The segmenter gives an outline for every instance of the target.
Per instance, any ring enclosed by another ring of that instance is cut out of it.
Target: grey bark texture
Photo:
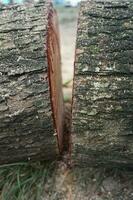
[[[49,78],[48,50],[47,48],[48,44],[48,39],[49,17],[53,11],[52,4],[48,1],[44,1],[34,4],[8,6],[0,8],[0,164],[35,159],[44,159],[49,160],[55,158],[59,153],[57,138],[57,132],[55,128],[53,113],[51,92]],[[57,44],[51,43],[53,49],[56,50]],[[62,92],[61,89],[58,95],[62,96]]]
[[[115,1],[111,0],[90,0],[81,3],[78,27],[76,50],[75,71],[73,98],[72,130],[72,154],[74,163],[82,166],[95,165],[100,165],[105,164],[111,166],[133,166],[133,1],[128,0],[124,1],[119,0]]]

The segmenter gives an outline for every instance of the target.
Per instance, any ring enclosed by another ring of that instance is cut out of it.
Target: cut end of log
[[[61,78],[59,37],[56,14],[50,2],[46,0],[32,4],[3,6],[0,12],[0,59],[1,63],[0,68],[0,150],[1,154],[0,159],[0,164],[11,163],[28,160],[52,160],[59,156],[59,150],[61,153],[63,146],[63,130],[64,124],[62,83]]]
[[[60,47],[59,32],[58,27],[58,23],[56,11],[53,9],[52,8],[49,14],[48,35],[47,42],[47,53],[49,69],[49,81],[51,96],[51,100],[53,115],[54,122],[55,128],[55,135],[57,136],[57,140],[60,153],[61,151],[62,153],[63,145],[63,133],[64,115],[64,111],[63,98],[62,87],[61,68],[61,64]]]

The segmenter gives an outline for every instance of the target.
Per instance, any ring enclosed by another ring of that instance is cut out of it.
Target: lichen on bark
[[[73,98],[73,111],[72,122],[73,132],[72,136],[73,140],[72,150],[73,160],[76,164],[82,165],[97,165],[101,164],[114,165],[133,165],[133,127],[132,123],[133,119],[133,105],[132,101],[133,97],[133,22],[133,1],[123,1],[119,0],[117,1],[107,0],[96,1],[89,0],[81,3],[78,25],[76,48],[75,71]]]
[[[59,152],[56,135],[55,125],[54,125],[52,105],[50,93],[49,76],[49,67],[47,54],[48,36],[49,16],[53,8],[50,2],[46,0],[47,1],[41,1],[37,3],[32,3],[24,5],[14,5],[1,7],[0,12],[0,164],[25,160],[36,159],[55,159]]]

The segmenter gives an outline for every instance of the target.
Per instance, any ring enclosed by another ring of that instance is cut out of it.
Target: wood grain
[[[60,108],[56,105],[54,110],[53,108],[53,104],[56,97],[52,96],[51,80],[50,75],[56,71],[55,66],[60,68],[60,56],[58,56],[58,62],[53,54],[48,56],[49,50],[48,52],[49,41],[52,50],[56,51],[58,55],[60,55],[59,42],[59,38],[57,34],[57,40],[54,40],[51,32],[55,35],[57,31],[55,26],[52,30],[50,30],[50,24],[52,24],[52,18],[56,19],[56,14],[50,2],[48,1],[42,1],[38,3],[22,5],[14,5],[0,8],[0,154],[0,164],[36,159],[43,159],[48,160],[55,159],[61,149],[59,150],[57,138],[58,134],[62,135],[63,105],[61,83],[61,73],[59,68],[58,72],[59,88],[54,79],[54,81],[56,90],[58,91],[57,95],[59,96],[56,103],[62,105]],[[54,121],[57,116],[55,112],[56,108],[56,112],[60,112],[60,118],[55,123]],[[49,59],[53,59],[53,62],[50,67],[50,63]],[[57,123],[61,124],[57,131]]]

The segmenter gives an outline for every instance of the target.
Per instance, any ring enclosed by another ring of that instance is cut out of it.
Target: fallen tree
[[[133,64],[133,2],[129,0],[125,1],[117,0],[119,1],[108,0],[110,1],[102,0],[99,1],[95,0],[90,0],[81,3],[78,27],[76,50],[74,87],[73,97],[72,136],[73,143],[72,148],[72,153],[75,164],[82,165],[102,165],[117,166],[128,165],[132,166],[133,162]]]
[[[15,5],[3,7],[0,8],[0,164],[35,159],[44,159],[48,160],[53,159],[57,156],[62,149],[63,108],[62,87],[61,81],[60,58],[60,52],[58,27],[56,14],[50,2],[48,1],[43,1],[39,3],[22,5]]]

